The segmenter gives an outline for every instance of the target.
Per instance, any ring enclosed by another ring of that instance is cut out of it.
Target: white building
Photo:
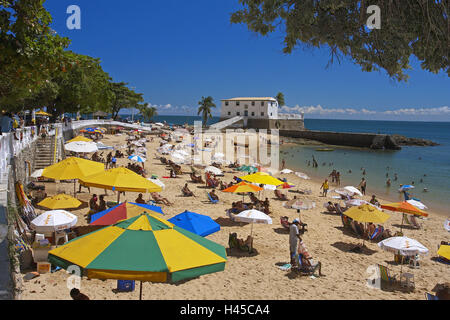
[[[237,116],[243,116],[249,119],[278,119],[278,112],[279,108],[277,100],[273,98],[269,97],[239,97],[241,98],[226,99],[222,100],[221,111],[221,119],[233,118]]]

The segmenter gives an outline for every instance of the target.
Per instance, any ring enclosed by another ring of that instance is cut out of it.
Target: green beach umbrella
[[[49,263],[65,269],[72,265],[76,265],[82,269],[82,274],[89,278],[102,279],[133,280],[141,281],[140,297],[142,297],[142,282],[173,283],[192,278],[205,274],[223,271],[225,267],[226,257],[226,252],[223,246],[181,228],[155,215],[144,213],[140,215],[75,239],[68,243],[49,252]]]

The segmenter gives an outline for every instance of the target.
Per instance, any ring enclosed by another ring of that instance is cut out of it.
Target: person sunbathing
[[[177,176],[174,170],[171,169],[170,172],[170,178],[177,178]]]
[[[312,271],[318,269],[319,273],[319,276],[325,276],[325,275],[321,273],[321,262],[315,262],[312,258],[310,259],[305,258],[303,255],[299,255],[299,263],[301,263],[301,268],[304,268],[308,270],[308,271]]]
[[[212,190],[209,194],[213,200],[218,201],[219,201],[219,197],[218,197],[216,193],[215,195],[215,190]]]
[[[287,195],[282,194],[279,190],[275,190],[274,192],[276,197],[281,200],[286,201],[284,200],[288,200],[289,199],[285,196]]]
[[[251,203],[258,204],[260,203],[260,200],[255,196],[253,192],[252,191],[249,195],[250,196],[250,200],[253,202]]]
[[[192,191],[188,188],[188,184],[186,183],[184,187],[182,188],[182,192],[185,197],[195,197],[195,196]]]
[[[247,247],[251,250],[253,247],[253,237],[252,237],[249,235],[245,241],[243,239],[239,239],[239,237],[237,240],[240,248]]]
[[[327,211],[330,213],[338,212],[337,211],[337,210],[335,206],[332,202],[329,201],[326,206]]]
[[[174,204],[172,203],[167,199],[163,197],[157,193],[152,193],[152,197],[157,203],[161,203],[161,202],[166,205],[168,206],[172,206]]]

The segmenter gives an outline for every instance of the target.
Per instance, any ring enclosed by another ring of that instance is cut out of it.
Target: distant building
[[[272,97],[237,97],[239,98],[225,99],[221,101],[221,121],[225,121],[232,122],[232,124],[226,127],[239,127],[259,129],[276,129],[290,131],[304,130],[304,119],[303,114],[283,114],[279,112],[279,106],[277,100]],[[236,119],[235,123],[230,119]]]

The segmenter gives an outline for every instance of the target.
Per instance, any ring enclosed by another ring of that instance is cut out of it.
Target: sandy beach
[[[399,275],[401,266],[394,263],[394,256],[378,247],[376,243],[366,242],[367,249],[362,253],[352,253],[347,250],[362,241],[343,230],[340,216],[324,213],[323,203],[331,200],[331,192],[326,199],[320,196],[320,182],[311,180],[304,180],[293,174],[275,176],[279,178],[286,178],[300,189],[312,189],[312,194],[308,195],[286,192],[290,200],[294,197],[316,202],[316,208],[301,212],[301,220],[309,226],[302,238],[311,255],[322,264],[323,277],[296,276],[292,273],[280,270],[277,266],[289,263],[289,236],[280,223],[280,216],[289,216],[291,221],[298,216],[296,210],[283,208],[283,202],[274,199],[273,191],[265,191],[264,197],[270,198],[272,225],[254,225],[253,233],[255,253],[251,255],[234,251],[228,256],[225,271],[202,276],[179,284],[165,284],[143,283],[143,300],[226,300],[230,299],[245,300],[307,300],[314,299],[325,300],[394,299],[423,300],[425,291],[431,292],[436,284],[450,281],[449,266],[435,261],[438,244],[449,237],[442,225],[446,217],[436,212],[429,212],[428,220],[421,220],[423,227],[419,230],[403,228],[404,235],[419,241],[429,249],[429,255],[421,256],[420,269],[411,269],[407,266],[402,267],[415,276],[415,291],[410,293],[384,291],[370,288],[366,285],[368,267],[377,263],[386,265]],[[244,240],[250,233],[250,224],[232,222],[226,215],[226,210],[230,208],[232,203],[241,199],[239,195],[217,192],[221,202],[217,204],[209,203],[204,185],[193,184],[189,178],[190,166],[182,166],[184,174],[176,179],[162,179],[170,173],[156,157],[160,139],[155,138],[153,143],[147,143],[147,160],[145,167],[149,175],[156,174],[166,186],[160,194],[173,202],[174,206],[161,206],[167,219],[187,210],[210,216],[221,225],[221,231],[206,237],[228,248],[229,234],[235,232]],[[69,275],[65,270],[54,273],[43,274],[32,280],[23,282],[22,299],[30,300],[71,299],[66,283]],[[117,280],[90,280],[83,277],[80,290],[92,300],[137,300],[139,296],[138,283],[135,291],[130,293],[117,293]],[[46,183],[46,192],[50,196],[63,192],[73,194],[73,183]],[[402,218],[401,213],[387,212],[391,217],[384,226],[392,231],[399,231]],[[107,145],[117,146],[126,144],[126,135],[118,136],[106,135],[102,142]],[[227,182],[243,174],[224,168],[225,176],[220,179]],[[88,209],[73,211],[78,217],[78,226],[88,225],[84,216]],[[184,198],[180,192],[186,181],[196,197]],[[91,196],[84,187],[81,193],[76,196],[87,203]],[[121,199],[133,202],[139,194],[127,192]],[[117,195],[109,190],[105,201],[116,201]],[[118,166],[127,165],[129,159],[118,159]],[[101,195],[105,190],[91,188],[91,192]],[[370,200],[371,191],[369,186],[365,200]],[[144,199],[149,200],[151,195],[145,194]],[[379,198],[381,203],[387,202]],[[337,188],[331,184],[331,189]]]

